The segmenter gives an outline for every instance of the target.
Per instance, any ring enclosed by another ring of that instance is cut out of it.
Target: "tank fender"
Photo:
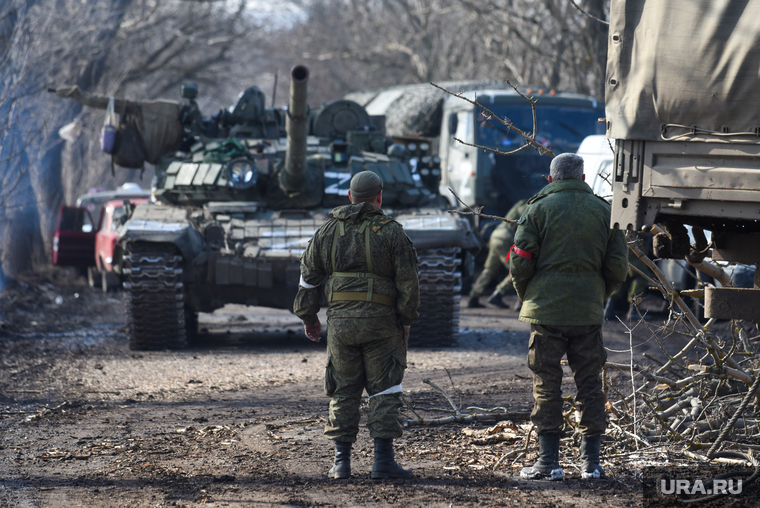
[[[184,259],[188,261],[194,261],[205,254],[206,248],[202,236],[187,217],[187,212],[181,208],[161,206],[152,204],[145,204],[137,207],[132,215],[119,230],[118,242],[123,245],[129,242],[168,243],[175,245],[180,251]]]
[[[402,214],[393,218],[402,224],[406,233],[412,241],[417,250],[447,247],[459,247],[465,250],[478,250],[483,247],[467,220],[448,214],[438,212],[434,214]]]

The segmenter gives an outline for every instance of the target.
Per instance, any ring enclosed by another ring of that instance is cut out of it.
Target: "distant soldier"
[[[488,249],[488,256],[485,262],[483,270],[472,286],[468,303],[468,308],[481,308],[485,307],[479,301],[479,297],[482,296],[490,282],[497,276],[502,265],[509,271],[509,267],[506,259],[510,249],[514,242],[514,234],[518,225],[507,222],[502,222],[494,230],[489,240]],[[509,274],[497,285],[493,294],[489,298],[487,302],[501,308],[510,308],[501,298],[514,290],[512,279]],[[510,209],[505,218],[511,220],[518,220],[527,207],[527,200],[520,200]]]
[[[520,477],[530,479],[561,479],[565,476],[559,462],[559,447],[563,425],[562,373],[561,358],[566,354],[577,388],[576,400],[580,415],[582,478],[601,478],[606,475],[599,463],[601,436],[606,430],[605,396],[602,390],[601,372],[607,356],[602,340],[604,301],[626,277],[628,269],[627,247],[622,231],[610,229],[611,208],[606,201],[596,196],[584,181],[582,158],[574,154],[561,154],[551,162],[549,184],[528,201],[529,207],[520,219],[515,237],[515,247],[509,261],[516,292],[523,302],[519,320],[532,323],[527,366],[534,372],[534,390],[535,406],[530,418],[537,428],[540,452],[538,461],[531,467],[522,468]]]
[[[641,260],[637,256],[633,256],[629,262],[628,275],[625,282],[616,288],[609,298],[606,305],[604,316],[605,320],[610,320],[616,323],[618,317],[622,319],[632,318],[637,315],[635,309],[631,310],[632,304],[636,296],[642,296],[650,293],[654,293],[649,287],[650,283],[632,267],[636,267],[644,273],[652,274],[651,269]],[[654,258],[653,251],[653,234],[640,231],[638,238],[643,239],[642,249],[650,258]],[[659,292],[656,293],[659,297]]]
[[[359,429],[361,396],[365,388],[369,396],[368,428],[374,441],[375,458],[371,476],[375,478],[409,478],[413,472],[395,463],[392,440],[403,434],[397,417],[401,406],[402,381],[407,363],[408,335],[419,305],[418,261],[415,249],[401,226],[381,211],[383,181],[373,172],[365,171],[357,174],[351,179],[349,195],[351,204],[334,208],[332,218],[317,231],[302,257],[300,285],[293,310],[304,323],[307,337],[318,343],[321,326],[317,316],[320,305],[318,286],[327,276],[326,295],[329,303],[327,349],[328,359],[325,376],[325,393],[332,398],[325,435],[335,441],[336,452],[333,467],[327,472],[330,478],[350,478],[350,451]]]

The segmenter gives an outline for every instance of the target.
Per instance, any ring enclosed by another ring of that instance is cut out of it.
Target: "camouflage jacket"
[[[608,203],[594,194],[585,182],[575,179],[552,182],[528,201],[529,206],[520,219],[515,237],[515,246],[525,252],[515,251],[510,255],[510,268],[515,288],[523,303],[519,319],[533,324],[576,326],[603,324],[603,302],[618,285],[625,281],[628,269],[627,253],[628,249],[622,231],[610,229],[611,210]]]
[[[332,218],[316,232],[301,259],[301,280],[294,304],[294,313],[307,325],[315,323],[320,305],[320,295],[317,287],[328,275],[333,281],[328,280],[324,290],[329,302],[328,317],[344,318],[349,317],[375,317],[397,315],[402,325],[409,325],[418,317],[417,308],[419,304],[418,261],[416,250],[400,225],[371,203],[362,203],[337,207],[331,212]],[[372,284],[372,295],[378,295],[391,305],[366,301],[330,301],[330,293],[366,295]],[[340,276],[332,276],[333,272],[374,273],[378,278]],[[367,240],[371,257],[371,271],[367,261]],[[335,235],[337,239],[333,251]]]
[[[505,258],[514,242],[514,235],[517,228],[516,224],[505,222],[501,222],[494,230],[489,240],[489,249],[496,249],[500,258]],[[511,220],[518,220],[522,215],[527,207],[527,200],[520,200],[510,209],[505,218]]]

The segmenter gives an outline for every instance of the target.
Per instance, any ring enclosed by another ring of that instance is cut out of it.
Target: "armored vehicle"
[[[132,349],[183,348],[197,334],[197,312],[210,312],[229,303],[291,309],[300,277],[300,256],[318,227],[328,219],[331,208],[345,204],[352,174],[369,169],[379,174],[384,182],[384,210],[402,224],[417,249],[420,258],[421,308],[409,342],[414,345],[455,345],[458,332],[461,250],[479,247],[467,221],[445,212],[445,201],[413,177],[404,146],[387,144],[382,118],[373,118],[355,102],[345,100],[333,101],[310,113],[307,103],[308,69],[300,65],[293,69],[288,114],[264,107],[264,100],[258,89],[249,89],[234,108],[205,121],[199,114],[192,87],[182,91],[189,103],[177,106],[185,137],[166,149],[156,163],[155,204],[138,205],[118,233],[124,251],[123,270],[128,299],[130,345]],[[117,109],[131,105],[117,101]]]
[[[690,251],[685,225],[693,226],[697,256],[711,255],[713,259],[752,264],[760,261],[760,141],[758,79],[760,64],[760,3],[736,1],[697,3],[686,0],[650,3],[643,0],[613,0],[610,7],[609,47],[605,91],[607,137],[616,139],[613,181],[612,226],[635,231],[648,230],[657,222],[668,232],[659,244],[655,237],[655,254],[659,257],[682,258]],[[715,318],[760,320],[760,274],[755,277],[755,289],[705,288],[705,316]],[[710,246],[705,239],[703,228],[713,232]]]

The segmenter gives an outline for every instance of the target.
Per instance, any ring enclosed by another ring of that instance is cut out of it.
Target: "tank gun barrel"
[[[309,72],[308,68],[298,64],[291,70],[291,83],[286,130],[288,139],[286,156],[283,170],[280,174],[279,183],[284,192],[291,193],[301,191],[304,185],[304,174],[306,162],[308,123],[308,110],[307,95]]]

